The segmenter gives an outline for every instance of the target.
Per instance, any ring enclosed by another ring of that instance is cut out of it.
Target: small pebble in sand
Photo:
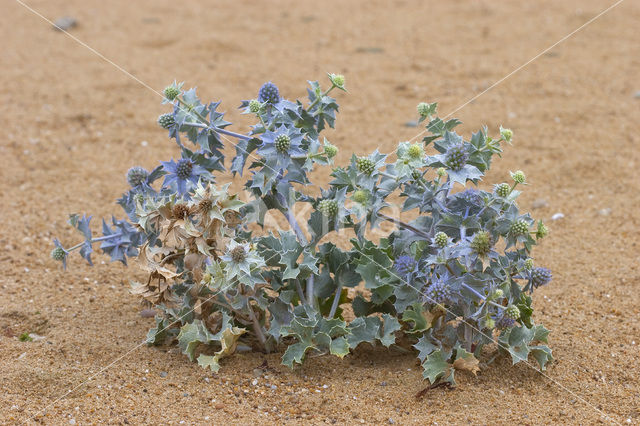
[[[143,318],[152,318],[155,316],[156,312],[154,309],[145,309],[140,312],[140,316]]]
[[[559,212],[557,213],[556,213],[550,218],[555,221],[561,219],[565,217],[563,213]]]
[[[601,216],[609,216],[611,214],[612,210],[611,208],[606,208],[599,210],[598,213]]]
[[[547,200],[543,199],[536,199],[532,204],[532,208],[534,209],[538,209],[543,208],[548,206],[548,204]]]
[[[77,26],[77,21],[75,18],[68,16],[63,16],[65,17],[58,18],[54,23],[54,24],[53,28],[58,31],[64,31],[68,30]]]

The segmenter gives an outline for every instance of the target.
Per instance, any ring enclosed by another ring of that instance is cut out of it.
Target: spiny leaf
[[[428,356],[426,360],[422,364],[423,370],[423,377],[429,380],[432,385],[439,379],[447,379],[453,372],[453,368],[444,357],[442,351],[435,351]]]
[[[453,363],[453,367],[458,370],[468,371],[476,375],[479,370],[479,362],[472,353],[467,352],[464,348],[458,348],[456,351],[456,358]]]
[[[409,322],[413,324],[409,332],[412,333],[419,333],[423,332],[427,330],[432,327],[432,322],[437,316],[429,311],[424,309],[422,303],[417,303],[419,304],[414,304],[411,308],[406,310],[403,315],[402,321]]]

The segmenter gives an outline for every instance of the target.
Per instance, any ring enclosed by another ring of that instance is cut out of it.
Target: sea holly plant
[[[307,100],[287,101],[273,82],[264,83],[253,99],[241,101],[240,109],[256,121],[246,133],[231,132],[217,102],[202,103],[194,89],[186,90],[177,82],[164,89],[164,102],[172,108],[156,121],[177,144],[179,152],[150,171],[135,165],[125,174],[129,187],[118,201],[125,217],[102,222],[102,236],[94,237],[90,216],[70,215],[69,223],[83,235],[83,241],[68,249],[55,239],[51,257],[66,266],[69,254],[76,249],[89,264],[96,244],[115,261],[125,263],[133,256],[148,276],[145,282],[133,282],[130,290],[158,312],[147,338],[148,345],[177,344],[189,359],[214,371],[240,344],[261,352],[283,351],[282,361],[291,368],[312,354],[332,354],[342,358],[362,344],[405,347],[416,352],[429,382],[455,384],[455,371],[477,372],[483,357],[488,358],[497,350],[512,357],[513,363],[535,360],[543,370],[553,358],[547,345],[548,330],[534,322],[531,293],[552,280],[551,271],[534,263],[531,250],[548,232],[546,226],[518,208],[517,199],[527,182],[522,170],[487,190],[478,186],[505,142],[511,142],[513,133],[502,127],[494,138],[485,127],[466,139],[455,131],[459,120],[438,118],[436,103],[420,103],[417,108],[420,122],[426,124],[427,136],[417,142],[401,142],[393,154],[354,155],[343,165],[334,165],[339,149],[321,134],[327,127],[334,128],[338,105],[333,95],[346,89],[344,76],[330,74],[327,88],[310,81]],[[314,183],[312,171],[330,166],[331,182],[323,188]],[[279,216],[288,226],[274,231],[266,218]],[[233,193],[229,184],[232,178],[244,183],[244,193]],[[393,222],[395,231],[383,233],[380,229],[381,222]],[[400,210],[414,218],[408,222],[398,218]],[[225,147],[236,153],[228,162]]]

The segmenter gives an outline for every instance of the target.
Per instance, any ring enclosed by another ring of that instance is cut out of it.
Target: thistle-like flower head
[[[515,172],[513,172],[511,173],[512,179],[513,179],[515,183],[522,184],[524,184],[526,181],[526,176],[523,171],[519,170]]]
[[[509,305],[504,311],[504,316],[508,318],[510,318],[514,320],[518,320],[520,317],[520,311],[518,307],[514,305]]]
[[[553,278],[551,270],[547,268],[541,267],[535,267],[531,272],[531,281],[533,288],[536,288],[548,284]]]
[[[529,229],[529,225],[527,221],[523,219],[518,219],[520,220],[517,220],[511,224],[511,232],[515,235],[524,235],[528,233]]]
[[[394,268],[401,276],[405,276],[416,270],[417,266],[417,261],[411,256],[404,255],[397,258],[394,263]]]
[[[318,210],[325,216],[330,218],[336,216],[338,212],[339,208],[337,201],[329,199],[324,199],[326,200],[321,200],[318,204]]]
[[[338,74],[329,74],[329,78],[333,85],[338,88],[344,90],[345,80],[345,79],[344,75]]]
[[[54,239],[54,248],[51,252],[50,255],[52,259],[62,262],[64,270],[65,268],[66,270],[66,261],[68,254],[68,253],[62,246],[59,240],[58,239]]]
[[[283,153],[288,152],[289,149],[291,145],[291,141],[290,137],[286,134],[281,134],[276,137],[274,142],[276,150],[279,152]]]
[[[468,188],[455,195],[457,198],[462,199],[469,203],[473,204],[477,206],[483,206],[483,197],[480,191],[476,189],[472,188]]]
[[[505,198],[511,193],[511,188],[509,184],[505,183],[501,183],[501,184],[496,185],[494,190],[496,194],[500,197]]]
[[[543,238],[547,236],[549,231],[545,224],[540,219],[537,224],[536,234],[536,238],[539,239]]]
[[[184,195],[197,184],[202,174],[208,173],[204,168],[194,163],[194,161],[189,158],[182,158],[176,162],[172,160],[168,162],[162,162],[163,168],[165,172],[163,187],[174,185],[180,195]]]
[[[174,116],[170,113],[165,113],[167,114],[162,114],[158,117],[157,121],[160,126],[165,129],[169,129],[175,125],[176,123]]]
[[[448,285],[444,279],[438,279],[429,286],[426,290],[425,295],[428,301],[435,304],[444,304],[450,301],[452,294],[451,290]]]
[[[174,218],[179,219],[186,219],[189,215],[190,213],[190,209],[186,204],[182,203],[178,203],[173,206],[172,210],[172,214]]]
[[[496,326],[495,320],[494,319],[489,317],[490,318],[486,318],[484,322],[485,328],[490,329],[490,330],[495,328]]]
[[[407,151],[408,156],[413,159],[418,159],[424,155],[424,151],[423,147],[421,143],[417,143],[410,145]]]
[[[375,166],[374,162],[370,159],[366,157],[361,157],[356,160],[356,166],[358,170],[362,173],[367,175],[371,175],[374,171],[375,170]]]
[[[513,319],[506,316],[504,316],[500,318],[496,324],[496,326],[498,329],[502,330],[514,327],[517,321]]]
[[[247,252],[243,246],[238,246],[236,247],[230,251],[230,256],[233,262],[237,263],[241,263],[245,260],[247,256]]]
[[[352,197],[355,202],[362,204],[366,203],[369,200],[370,194],[368,191],[364,190],[358,190],[354,192]]]
[[[231,240],[224,255],[220,259],[226,263],[226,270],[228,279],[231,279],[235,277],[243,278],[249,276],[254,272],[260,270],[265,264],[264,260],[259,256],[249,243],[239,243],[235,240]]]
[[[490,233],[484,230],[482,230],[475,233],[472,238],[470,244],[472,250],[480,256],[484,256],[488,255],[491,250],[492,244],[492,239]]]
[[[268,83],[263,84],[259,91],[258,100],[263,103],[276,104],[280,101],[280,96],[279,91],[276,85],[271,82],[266,82]]]
[[[129,184],[134,188],[147,182],[147,179],[150,173],[145,169],[139,166],[136,166],[129,169],[126,177]]]
[[[176,174],[178,178],[182,179],[186,179],[191,175],[193,168],[194,164],[188,159],[183,159],[185,158],[178,160],[176,167]]]
[[[451,147],[446,151],[445,158],[445,163],[450,170],[459,171],[465,166],[468,159],[468,154],[464,145],[465,144],[460,143]]]
[[[171,85],[166,87],[163,92],[163,93],[167,100],[173,101],[174,100],[180,95],[181,91],[177,85],[173,84]]]
[[[262,144],[258,148],[258,153],[267,159],[270,168],[286,169],[291,163],[291,156],[300,156],[305,154],[305,150],[301,146],[304,136],[294,128],[288,128],[284,126],[280,126],[273,131],[268,131],[261,135]]]
[[[531,270],[534,266],[534,260],[531,258],[527,258],[524,263],[524,269],[529,270]]]
[[[250,112],[255,113],[259,112],[262,106],[262,103],[259,101],[255,99],[254,99],[250,101],[248,105],[249,109]]]
[[[427,117],[430,111],[429,104],[424,102],[422,102],[417,105],[417,110],[418,114],[422,117]]]
[[[332,158],[336,156],[338,152],[338,148],[332,144],[326,143],[324,146],[324,152],[326,153],[327,157],[331,159]]]
[[[450,240],[447,234],[443,232],[437,232],[433,239],[433,244],[438,247],[440,248],[444,248],[445,247],[449,244],[449,240]]]
[[[505,128],[504,129],[501,125],[500,129],[500,133],[506,142],[511,142],[513,135],[513,133],[511,129]]]
[[[51,258],[57,261],[62,261],[66,256],[66,252],[60,247],[55,247],[51,252]]]

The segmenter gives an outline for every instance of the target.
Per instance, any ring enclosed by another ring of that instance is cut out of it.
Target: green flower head
[[[513,135],[513,133],[511,129],[505,128],[504,129],[501,125],[500,129],[500,133],[503,138],[506,142],[511,142]]]
[[[372,160],[366,157],[361,157],[356,160],[356,165],[358,170],[363,173],[367,175],[371,175],[374,171],[375,169],[375,165]]]
[[[511,176],[515,183],[520,184],[524,184],[526,180],[526,177],[524,173],[520,170],[519,170],[515,172],[511,172]]]
[[[423,147],[421,143],[416,143],[409,146],[409,147],[407,151],[408,156],[413,159],[417,159],[421,157],[424,153],[424,151]]]
[[[251,113],[255,113],[259,112],[262,106],[261,102],[255,99],[254,99],[250,101],[248,106]]]
[[[179,88],[174,84],[169,86],[168,86],[164,89],[163,93],[166,99],[170,100],[171,101],[175,100],[180,94],[181,92]]]
[[[333,217],[337,215],[338,211],[338,205],[337,201],[333,200],[326,199],[320,201],[318,205],[318,210],[323,214],[328,217]]]
[[[369,198],[369,192],[365,190],[358,190],[353,193],[353,200],[358,203],[363,204],[367,202]]]
[[[332,158],[336,156],[338,152],[338,148],[332,144],[326,143],[324,147],[324,152],[326,153],[327,157],[331,159]]]

